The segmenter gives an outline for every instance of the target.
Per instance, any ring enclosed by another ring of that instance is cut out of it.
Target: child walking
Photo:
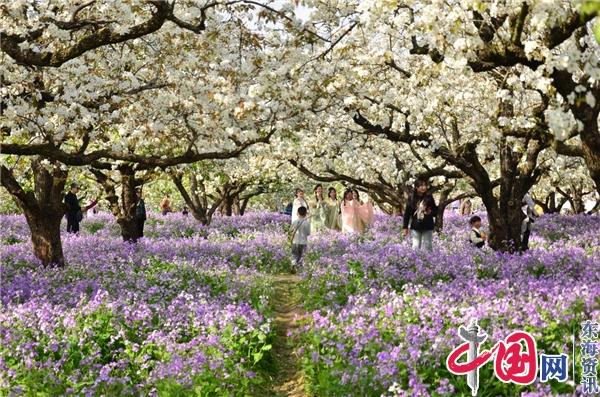
[[[480,230],[481,226],[481,218],[478,216],[472,216],[469,221],[469,223],[472,229],[469,236],[469,240],[472,245],[478,248],[482,248],[485,244],[487,237],[485,233]]]
[[[307,218],[307,211],[306,207],[300,206],[297,211],[298,218],[293,222],[291,227],[292,233],[291,237],[292,247],[292,274],[296,273],[297,268],[302,264],[302,258],[307,246],[308,241],[308,237],[310,234],[310,223]]]

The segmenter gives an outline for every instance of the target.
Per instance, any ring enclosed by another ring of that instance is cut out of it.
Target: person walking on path
[[[292,257],[292,273],[295,273],[297,269],[301,266],[304,253],[305,253],[308,242],[308,236],[310,235],[311,229],[310,223],[307,216],[307,209],[304,207],[298,207],[298,217],[292,224],[291,228],[292,232],[291,239],[292,247],[291,245]]]
[[[136,236],[134,241],[144,236],[144,224],[147,218],[145,203],[142,196],[142,190],[139,186],[136,190],[136,195],[137,199],[135,209],[136,231]]]
[[[434,226],[435,222],[434,219],[437,215],[438,208],[432,195],[428,193],[429,187],[428,181],[423,179],[418,179],[415,183],[412,196],[406,206],[403,218],[403,234],[405,238],[410,232],[412,239],[412,245],[413,249],[419,249],[424,248],[430,252],[432,249],[432,242]]]

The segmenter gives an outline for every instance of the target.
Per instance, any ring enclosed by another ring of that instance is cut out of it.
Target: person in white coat
[[[292,213],[291,223],[292,223],[298,219],[298,209],[301,207],[305,207],[308,212],[309,208],[308,204],[306,201],[304,197],[304,192],[302,189],[298,188],[295,191],[295,198],[293,202]]]

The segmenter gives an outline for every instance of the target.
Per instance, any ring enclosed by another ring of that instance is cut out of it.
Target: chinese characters
[[[600,388],[598,384],[597,374],[598,356],[600,346],[598,340],[599,326],[597,322],[593,322],[588,320],[582,324],[581,340],[581,354],[582,376],[581,380],[582,392],[584,394],[595,394],[600,392]]]

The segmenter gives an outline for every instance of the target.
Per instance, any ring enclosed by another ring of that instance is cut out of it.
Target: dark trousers
[[[531,227],[529,225],[523,234],[522,238],[521,247],[521,251],[525,251],[529,249],[528,245],[529,243],[529,239],[531,231]]]
[[[67,214],[67,232],[70,233],[78,233],[79,231],[79,222],[77,219],[77,215],[75,214]]]
[[[143,219],[136,219],[136,229],[137,233],[136,237],[139,238],[143,237],[144,236],[144,232],[143,232],[145,220]]]
[[[292,244],[292,249],[293,265],[298,266],[299,266],[303,263],[302,258],[307,246],[306,244]]]
[[[531,218],[527,218],[523,221],[521,229],[522,234],[521,239],[521,244],[520,251],[522,252],[528,250],[529,240],[532,228],[532,225],[533,221]]]

